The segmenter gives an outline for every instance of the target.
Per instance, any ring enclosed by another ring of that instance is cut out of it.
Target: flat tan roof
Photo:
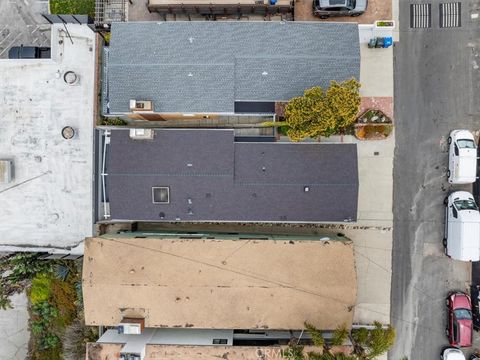
[[[237,360],[257,360],[261,354],[268,354],[266,359],[280,359],[280,354],[282,347],[277,346],[273,347],[223,346],[196,346],[174,345],[156,345],[148,344],[146,347],[145,360],[216,360],[220,359]],[[87,343],[87,360],[104,360],[119,359],[123,344],[91,343]]]
[[[146,344],[145,360],[216,360],[220,359],[237,360],[256,360],[263,358],[267,360],[274,360],[283,358],[280,355],[282,350],[286,349],[286,346],[267,346],[263,347],[245,346],[196,346],[174,345],[158,345]],[[99,343],[87,343],[87,360],[105,360],[118,359],[120,355],[123,344]],[[350,354],[353,349],[345,346],[341,347],[337,346],[334,351]],[[321,352],[321,349],[310,346],[305,346],[305,352],[312,351]]]
[[[145,327],[183,327],[229,329],[302,329],[306,320],[322,329],[333,329],[342,324],[351,326],[356,298],[356,275],[352,242],[304,240],[300,241],[256,240],[232,240],[125,238],[87,238],[85,245],[83,276],[83,289],[85,309],[85,318],[87,325],[117,325],[123,317],[145,317]]]

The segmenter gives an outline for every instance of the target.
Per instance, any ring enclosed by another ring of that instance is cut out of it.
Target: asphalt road
[[[44,0],[0,0],[0,58],[8,58],[8,50],[13,46],[23,45],[38,46],[49,46],[50,42],[50,26],[44,18],[40,14],[48,12],[48,1]]]
[[[444,220],[443,200],[452,189],[465,189],[471,191],[471,187],[451,187],[446,180],[447,154],[446,140],[450,131],[456,128],[480,129],[479,57],[480,45],[480,18],[472,19],[471,14],[480,13],[480,0],[462,2],[462,22],[460,28],[439,28],[439,0],[431,0],[431,29],[410,29],[410,1],[400,0],[400,43],[395,45],[395,103],[396,145],[394,165],[394,233],[391,320],[397,330],[397,343],[388,355],[390,360],[400,360],[405,357],[411,360],[437,360],[443,346],[448,345],[445,333],[446,320],[445,297],[450,290],[467,290],[470,280],[471,264],[452,261],[443,254],[442,244]],[[474,349],[464,349],[466,354],[470,354]]]

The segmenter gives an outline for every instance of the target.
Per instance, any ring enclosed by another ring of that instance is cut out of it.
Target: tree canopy
[[[287,134],[295,142],[307,137],[316,138],[320,136],[329,136],[338,132],[347,127],[355,121],[361,100],[359,92],[360,84],[355,78],[340,83],[332,81],[329,88],[325,91],[320,87],[315,87],[305,90],[304,95],[299,97],[292,98],[287,105],[285,109],[285,119],[288,126]]]

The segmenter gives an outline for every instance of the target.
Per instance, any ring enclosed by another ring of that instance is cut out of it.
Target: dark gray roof
[[[235,143],[233,130],[165,130],[155,130],[154,140],[130,140],[128,130],[113,130],[107,160],[107,192],[110,204],[111,218],[115,220],[162,221],[222,221],[289,222],[326,222],[350,220],[355,222],[357,213],[358,181],[356,144],[282,143]],[[152,199],[152,187],[167,185],[170,189],[170,204],[153,204]],[[305,186],[309,186],[309,192],[304,191]]]
[[[129,99],[154,100],[155,112],[234,112],[234,100],[265,101],[286,100],[302,94],[305,89],[319,85],[327,88],[331,80],[342,81],[352,77],[359,78],[360,59],[358,25],[349,23],[293,22],[138,22],[112,23],[112,33],[106,68],[109,108],[111,113],[129,112]]]

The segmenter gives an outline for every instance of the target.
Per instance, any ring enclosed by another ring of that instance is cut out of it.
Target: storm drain
[[[439,18],[440,28],[444,28],[461,27],[461,2],[455,2],[453,3],[441,3],[439,11]]]
[[[431,4],[410,4],[410,28],[431,28]]]

